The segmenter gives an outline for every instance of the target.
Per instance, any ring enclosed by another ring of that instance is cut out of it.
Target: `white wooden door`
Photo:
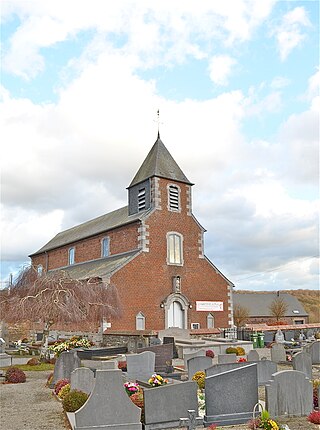
[[[173,327],[184,328],[184,312],[180,303],[176,301],[175,301],[171,303],[171,304],[168,311],[168,328]]]

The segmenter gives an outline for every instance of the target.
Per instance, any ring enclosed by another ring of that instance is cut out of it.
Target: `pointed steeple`
[[[182,171],[169,152],[161,140],[159,130],[158,132],[158,136],[156,141],[133,179],[128,188],[132,187],[132,186],[144,181],[149,178],[154,177],[159,177],[176,181],[188,184],[193,185],[188,179]]]

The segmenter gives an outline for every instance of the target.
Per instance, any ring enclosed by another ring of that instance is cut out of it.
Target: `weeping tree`
[[[84,280],[73,279],[66,271],[59,270],[42,275],[39,275],[35,268],[31,266],[21,271],[14,284],[0,297],[0,312],[3,319],[9,323],[28,322],[42,323],[43,329],[43,337],[41,349],[41,356],[47,356],[48,338],[50,327],[54,324],[76,323],[79,325],[90,322],[98,324],[105,318],[120,316],[119,300],[116,287],[102,282],[101,278],[91,278]]]

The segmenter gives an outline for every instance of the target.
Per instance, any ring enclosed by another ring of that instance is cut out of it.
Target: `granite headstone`
[[[73,350],[69,351],[65,351],[61,353],[57,360],[55,364],[53,378],[49,388],[53,388],[57,381],[61,379],[69,379],[70,381],[72,371],[77,368],[81,367],[81,361],[77,354],[77,352]]]
[[[71,374],[71,381],[70,385],[72,390],[74,389],[82,391],[88,394],[92,392],[95,382],[94,374],[93,371],[88,368],[84,367],[82,367],[74,370]]]
[[[311,355],[307,352],[301,351],[303,352],[299,352],[294,355],[292,360],[293,364],[293,369],[299,371],[303,372],[309,379],[312,379],[312,360]]]

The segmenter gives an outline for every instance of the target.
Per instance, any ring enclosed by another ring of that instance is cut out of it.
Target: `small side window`
[[[40,263],[37,267],[37,272],[38,276],[42,276],[43,272],[43,267]]]
[[[71,248],[69,248],[68,257],[68,263],[69,265],[73,265],[75,262],[75,248],[73,247]]]
[[[210,312],[207,316],[207,327],[208,329],[213,328],[214,328],[214,317]]]
[[[107,237],[102,239],[101,248],[101,255],[102,257],[106,257],[109,256],[110,250],[110,244],[109,237]]]
[[[145,330],[145,317],[140,311],[136,316],[136,330]]]

